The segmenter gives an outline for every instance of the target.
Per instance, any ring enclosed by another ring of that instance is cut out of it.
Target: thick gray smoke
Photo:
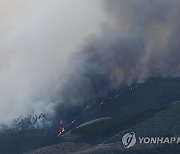
[[[61,87],[61,83],[65,80],[64,75],[69,71],[67,65],[68,57],[76,50],[77,46],[82,39],[92,33],[97,33],[99,23],[103,17],[103,15],[99,10],[99,5],[96,1],[80,0],[73,0],[71,1],[63,0],[0,0],[0,122],[8,121],[21,116],[34,115],[39,115],[43,113],[49,116],[54,116],[54,109],[57,103],[63,103],[56,100],[57,90]],[[90,7],[93,9],[88,9]]]
[[[1,23],[0,50],[0,101],[1,105],[0,112],[0,122],[15,118],[21,115],[25,115],[35,113],[40,114],[41,112],[50,116],[64,114],[67,110],[86,103],[90,103],[106,95],[113,90],[117,90],[122,85],[129,85],[135,82],[142,81],[148,77],[163,76],[180,76],[180,70],[180,51],[180,22],[179,18],[180,10],[180,0],[102,0],[102,9],[98,6],[97,1],[93,0],[86,1],[76,0],[69,1],[65,0],[18,0],[18,3],[10,0],[8,4],[5,0],[0,0],[2,4],[0,19]],[[81,40],[85,36],[95,33],[84,40],[78,52],[74,48]],[[96,26],[101,22],[100,33]],[[104,10],[106,16],[101,12]]]
[[[101,30],[100,36],[91,36],[86,40],[82,51],[72,56],[73,64],[71,64],[73,71],[69,76],[69,79],[65,82],[64,87],[61,91],[61,96],[64,96],[62,101],[67,102],[68,105],[72,103],[73,104],[94,101],[102,96],[106,96],[111,90],[116,90],[123,84],[129,85],[135,82],[139,82],[150,77],[163,76],[161,77],[174,76],[180,76],[180,60],[179,62],[180,54],[179,50],[180,48],[180,22],[179,18],[180,10],[180,0],[104,0],[103,5],[108,18],[108,22],[104,23]]]

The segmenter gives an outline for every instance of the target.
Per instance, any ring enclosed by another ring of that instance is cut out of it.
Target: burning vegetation
[[[58,136],[62,135],[65,131],[65,126],[63,120],[60,120],[59,124],[60,124],[59,132]]]

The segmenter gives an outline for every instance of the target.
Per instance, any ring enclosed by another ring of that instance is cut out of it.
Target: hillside
[[[158,153],[169,153],[170,151],[173,153],[177,153],[179,149],[177,145],[168,145],[161,147],[149,147],[151,148],[145,146],[140,148],[137,144],[133,149],[125,150],[122,146],[121,140],[124,133],[132,131],[141,136],[158,136],[156,135],[172,136],[179,135],[180,125],[180,102],[177,101],[180,100],[180,78],[173,78],[166,79],[160,78],[155,79],[149,79],[146,83],[140,84],[136,84],[132,86],[122,89],[116,94],[107,98],[103,102],[99,102],[92,106],[88,109],[82,111],[76,118],[76,122],[70,131],[66,132],[65,134],[60,137],[61,142],[62,143],[37,150],[30,152],[34,154],[49,153],[71,153],[119,153],[121,150],[124,153],[155,153],[155,151]]]
[[[175,102],[169,104],[166,109],[158,112],[154,114],[146,120],[140,122],[136,125],[127,129],[122,129],[119,127],[116,135],[110,137],[101,144],[92,144],[94,140],[89,140],[89,136],[95,140],[99,138],[103,138],[101,135],[109,134],[109,127],[107,126],[112,126],[114,121],[115,125],[114,128],[116,131],[118,125],[124,124],[120,121],[118,121],[113,119],[109,119],[99,120],[89,123],[77,128],[73,131],[64,135],[66,142],[56,145],[48,147],[32,152],[32,154],[40,154],[44,152],[48,154],[53,153],[85,153],[89,154],[102,153],[117,153],[121,152],[126,153],[155,153],[155,151],[161,153],[177,153],[180,149],[177,145],[168,145],[164,146],[150,147],[150,148],[145,145],[139,147],[139,144],[132,149],[125,150],[121,142],[122,137],[125,132],[131,132],[131,131],[135,132],[137,136],[159,136],[163,135],[168,136],[170,135],[175,136],[180,134],[180,113],[178,112],[180,109],[180,102]],[[89,134],[88,138],[84,133]],[[84,143],[85,141],[90,143]],[[84,141],[81,140],[83,137]],[[112,132],[115,134],[115,131]]]

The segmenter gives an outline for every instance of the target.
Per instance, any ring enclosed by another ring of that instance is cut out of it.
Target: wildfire
[[[65,132],[65,128],[63,127],[64,128],[60,128],[58,136],[59,136]]]
[[[102,101],[99,103],[98,102],[99,106],[96,106],[95,110],[94,108],[94,112],[98,112],[100,110],[100,106],[101,107],[107,102],[105,101],[112,100],[118,97],[122,94],[127,92],[128,91],[133,90],[135,88],[140,86],[141,85],[137,85],[133,87],[129,87],[128,89],[125,89],[113,96],[108,98],[107,99]],[[65,129],[66,127],[68,131],[68,127],[72,125],[76,122],[77,119],[75,117],[74,120],[70,122],[65,126],[63,120],[60,120],[59,123],[60,127],[59,125],[59,131],[58,136],[62,135],[65,131]],[[88,110],[89,107],[87,106],[85,110]]]
[[[76,118],[68,124],[66,126],[63,121],[64,120],[60,120],[59,125],[60,125],[59,128],[59,132],[58,136],[62,135],[65,131],[65,128],[69,128],[68,127],[76,122]]]
[[[60,120],[59,124],[60,124],[59,132],[58,136],[62,135],[65,131],[65,128],[63,120]]]
[[[94,112],[98,112],[102,106],[106,103],[106,101],[115,99],[116,98],[120,96],[121,94],[126,93],[126,92],[134,89],[134,87],[130,87],[130,88],[122,90],[122,91],[111,97],[107,98],[108,99],[101,101],[102,102],[98,103],[100,105],[95,107],[97,108],[94,109]],[[62,119],[61,121],[60,119],[59,123],[60,127],[59,125],[59,131],[58,136],[62,135],[65,131],[65,127],[66,129],[67,127],[66,131],[67,129],[68,131],[68,127],[72,125],[76,122],[77,119],[75,117],[74,120],[65,125]],[[138,87],[138,85],[134,86],[137,87]],[[87,107],[88,109],[88,106]]]

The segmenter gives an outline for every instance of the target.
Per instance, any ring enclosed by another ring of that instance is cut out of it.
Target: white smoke
[[[92,102],[96,99],[108,94],[112,89],[116,90],[123,84],[129,85],[135,82],[142,81],[149,77],[155,77],[160,75],[164,77],[180,75],[179,50],[179,31],[180,24],[179,19],[180,5],[179,0],[110,0],[103,0],[102,8],[98,0],[4,0],[0,0],[0,82],[0,122],[6,121],[20,116],[35,114],[39,115],[42,113],[52,117],[56,111],[57,116],[62,115],[58,113],[64,109],[71,109],[77,104],[82,104],[86,101]],[[96,34],[85,40],[82,39],[92,33]],[[83,41],[84,46],[79,49],[79,44]],[[103,7],[105,10],[105,16],[103,13]],[[71,62],[67,62],[70,56]],[[100,22],[102,26],[98,29]]]
[[[64,78],[63,78],[68,70],[68,58],[73,52],[77,50],[77,46],[85,36],[98,31],[98,25],[103,16],[103,15],[99,10],[99,5],[98,1],[78,0],[17,0],[0,0],[0,70],[0,122],[4,122],[18,117],[22,115],[37,114],[43,113],[53,117],[54,112],[54,108],[56,105],[55,99],[57,94],[57,87],[59,88]]]

